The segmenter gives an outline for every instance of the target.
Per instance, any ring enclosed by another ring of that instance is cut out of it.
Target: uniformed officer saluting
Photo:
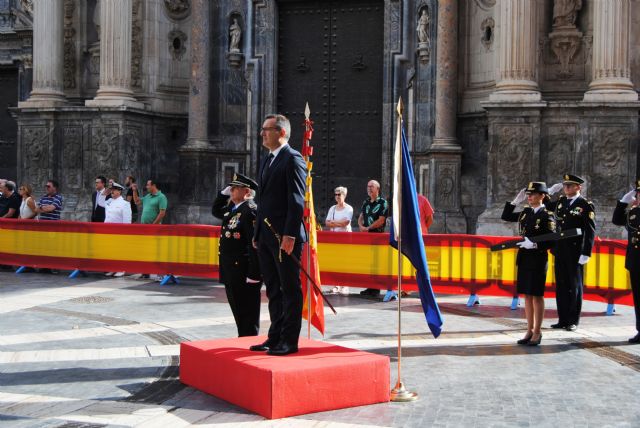
[[[585,180],[575,175],[567,174],[563,176],[563,183],[554,184],[549,190],[550,195],[556,193],[561,187],[565,194],[554,202],[547,204],[548,209],[555,212],[557,230],[561,231],[577,228],[582,230],[582,235],[577,237],[558,241],[552,251],[555,257],[556,295],[557,309],[559,318],[558,323],[551,325],[552,328],[563,328],[569,331],[575,331],[579,323],[582,304],[584,264],[588,262],[591,254],[595,236],[595,208],[592,202],[587,200],[580,195],[580,191]]]
[[[524,237],[524,241],[517,243],[520,248],[517,255],[516,263],[518,267],[517,276],[517,293],[525,295],[525,313],[527,321],[527,331],[524,337],[516,342],[520,345],[539,345],[542,337],[541,329],[544,313],[544,296],[548,257],[547,250],[553,246],[552,242],[546,242],[534,243],[528,238],[555,232],[556,226],[553,213],[546,210],[545,202],[549,200],[546,182],[530,182],[526,188],[521,190],[511,203],[506,203],[501,218],[506,221],[519,223],[519,234]],[[519,212],[514,212],[517,206],[522,203],[526,198],[529,205]]]
[[[252,240],[257,207],[253,201],[257,187],[257,183],[246,176],[236,173],[227,187],[219,193],[213,204],[212,213],[215,217],[222,219],[221,233],[219,243],[219,254],[220,280],[225,286],[227,296],[237,327],[239,337],[246,336],[258,336],[259,326],[261,278],[256,250],[252,247]]]
[[[636,321],[636,329],[638,333],[633,337],[629,339],[629,343],[640,343],[640,179],[635,182],[635,189],[624,195],[615,208],[612,221],[616,225],[623,226],[627,229],[628,235],[628,243],[626,252],[625,267],[629,271],[634,302]]]

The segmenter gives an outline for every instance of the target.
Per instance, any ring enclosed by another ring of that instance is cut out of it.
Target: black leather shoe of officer
[[[268,339],[262,343],[257,345],[253,345],[248,348],[252,351],[268,351],[272,346]]]
[[[549,326],[553,329],[562,329],[566,328],[566,325],[560,323],[556,323]]]
[[[640,333],[639,333],[635,336],[629,339],[628,340],[629,343],[639,344],[640,342]]]
[[[565,327],[566,331],[576,331],[577,329],[577,325],[575,324],[571,324]]]
[[[294,345],[290,345],[281,343],[277,346],[269,349],[267,352],[268,355],[281,356],[282,356],[298,352],[298,347]]]

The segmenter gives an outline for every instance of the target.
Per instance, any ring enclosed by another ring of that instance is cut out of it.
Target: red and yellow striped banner
[[[218,249],[219,227],[203,225],[158,225],[85,223],[80,222],[15,220],[0,219],[0,255],[3,264],[64,269],[79,269],[89,271],[125,271],[135,273],[154,273],[213,278],[218,278]],[[425,239],[428,263],[434,289],[439,292],[514,296],[516,269],[515,263],[516,249],[491,252],[490,246],[514,238],[467,235],[426,235]],[[394,287],[398,273],[397,252],[388,245],[388,234],[329,232],[320,231],[318,235],[318,252],[323,284],[386,289]],[[632,301],[628,273],[624,267],[626,243],[616,240],[596,240],[592,257],[585,269],[585,298],[631,305]],[[403,264],[403,286],[415,290],[415,275],[409,262]],[[547,296],[552,295],[554,288],[553,257],[550,257],[547,278]]]

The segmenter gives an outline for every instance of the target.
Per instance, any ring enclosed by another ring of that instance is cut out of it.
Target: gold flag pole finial
[[[400,96],[397,105],[397,109],[396,109],[399,116],[402,117],[404,108],[404,105],[401,97]]]

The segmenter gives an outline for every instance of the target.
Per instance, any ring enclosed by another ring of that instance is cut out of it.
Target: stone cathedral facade
[[[255,177],[262,155],[259,130],[266,114],[279,111],[290,117],[293,129],[291,145],[300,147],[304,106],[308,101],[314,123],[314,193],[318,216],[322,220],[332,202],[333,188],[341,184],[349,188],[348,200],[358,212],[369,178],[381,181],[383,196],[389,196],[397,101],[401,96],[405,104],[404,121],[420,192],[428,196],[437,212],[432,232],[449,233],[514,234],[515,230],[499,220],[502,206],[531,180],[557,183],[567,171],[587,178],[586,195],[596,203],[599,235],[618,238],[622,232],[609,224],[614,204],[639,174],[638,138],[640,65],[640,1],[619,0],[0,0],[0,99],[7,110],[0,120],[0,176],[31,182],[38,190],[49,177],[61,181],[66,218],[87,220],[95,175],[101,174],[121,180],[130,173],[141,182],[153,177],[170,199],[169,218],[172,223],[212,223],[210,203],[236,170]]]

